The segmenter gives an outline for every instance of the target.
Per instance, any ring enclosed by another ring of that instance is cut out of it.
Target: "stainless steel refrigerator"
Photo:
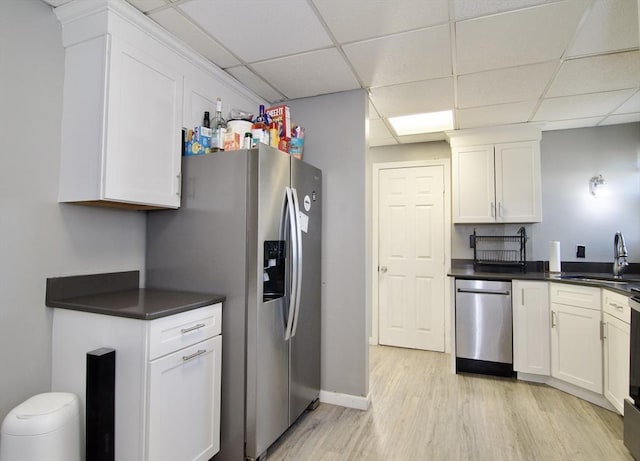
[[[219,293],[226,295],[222,318],[222,375],[221,448],[214,461],[236,461],[260,458],[274,441],[309,407],[317,403],[320,385],[320,282],[322,183],[321,171],[262,143],[259,149],[183,157],[182,172],[182,202],[181,209],[149,212],[147,221],[146,286]]]

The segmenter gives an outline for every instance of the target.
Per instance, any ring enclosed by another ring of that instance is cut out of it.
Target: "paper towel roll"
[[[549,248],[549,272],[553,272],[557,273],[561,272],[560,246],[560,241],[551,241]]]

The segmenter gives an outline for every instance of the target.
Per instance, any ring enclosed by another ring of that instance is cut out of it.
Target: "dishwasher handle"
[[[507,296],[510,295],[510,291],[506,290],[491,290],[477,289],[473,289],[457,288],[457,292],[460,293],[482,294],[499,295]]]

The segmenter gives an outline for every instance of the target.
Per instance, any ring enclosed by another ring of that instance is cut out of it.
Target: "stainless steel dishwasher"
[[[511,301],[511,281],[465,280],[457,279],[456,284],[455,328],[456,334],[456,368],[458,372],[469,372],[505,376],[513,376],[512,308]]]

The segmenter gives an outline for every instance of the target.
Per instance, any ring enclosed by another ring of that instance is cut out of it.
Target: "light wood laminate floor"
[[[623,443],[623,419],[618,415],[548,386],[477,375],[456,375],[451,372],[451,357],[447,354],[378,346],[372,346],[370,353],[370,365],[372,406],[365,412],[321,403],[315,411],[306,413],[268,452],[267,461],[325,461],[368,460],[372,461],[509,460],[587,460],[600,461],[633,460]]]

